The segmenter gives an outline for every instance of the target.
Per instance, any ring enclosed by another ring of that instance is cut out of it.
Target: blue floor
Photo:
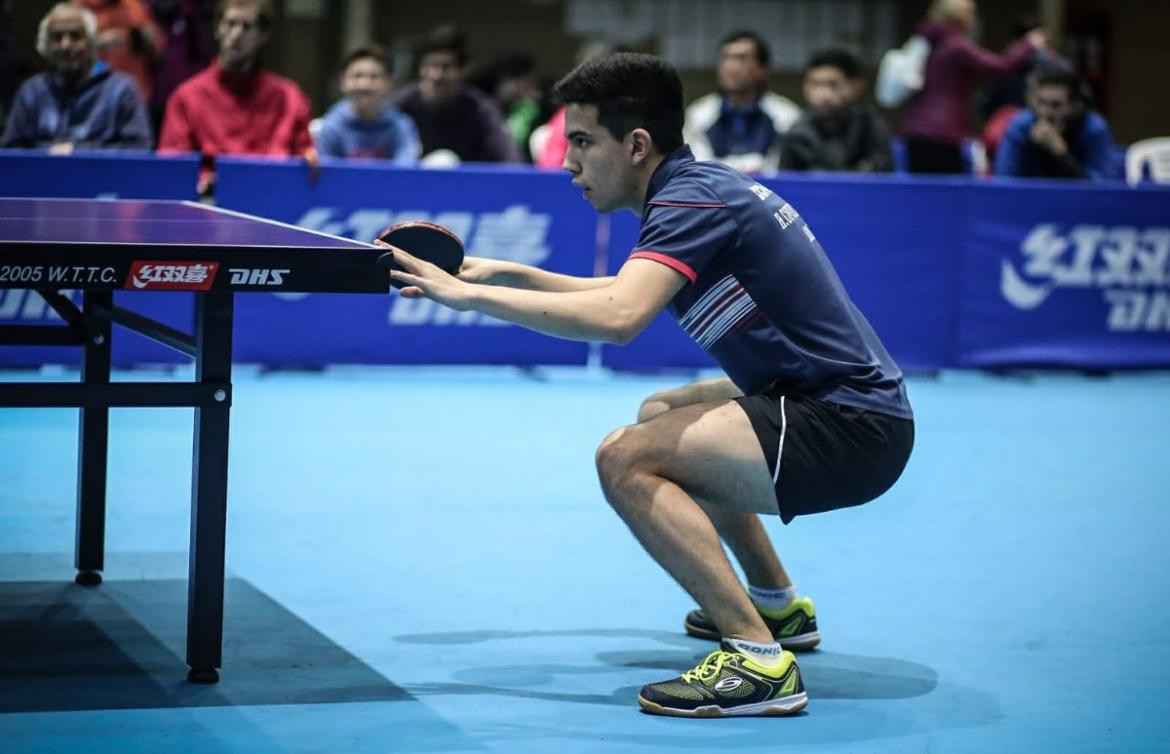
[[[1170,750],[1170,375],[994,377],[959,373],[910,380],[918,421],[917,448],[904,478],[887,496],[861,508],[768,526],[796,582],[818,604],[822,649],[799,657],[811,698],[806,714],[790,719],[677,720],[643,715],[633,700],[639,686],[689,669],[711,646],[680,633],[689,599],[644,554],[600,497],[592,464],[594,448],[609,430],[631,420],[641,397],[678,379],[562,373],[404,369],[237,376],[232,422],[225,667],[218,687],[191,686],[183,681],[191,427],[190,410],[122,410],[112,413],[106,583],[94,591],[72,585],[76,411],[0,409],[0,752],[596,752],[600,751],[1049,752]]]

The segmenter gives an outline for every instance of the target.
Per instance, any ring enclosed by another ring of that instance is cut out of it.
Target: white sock
[[[780,589],[765,589],[748,584],[748,591],[750,598],[757,607],[769,610],[782,610],[792,603],[799,595],[795,585]]]
[[[729,638],[724,637],[723,641],[740,653],[748,657],[758,665],[769,668],[778,666],[782,659],[782,648],[778,642],[763,643],[750,641],[734,637]]]

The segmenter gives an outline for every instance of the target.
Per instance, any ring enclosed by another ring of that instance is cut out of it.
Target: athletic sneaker
[[[679,678],[644,686],[637,697],[638,702],[645,711],[652,714],[687,717],[712,717],[762,715],[789,715],[800,711],[807,705],[808,699],[795,658],[790,651],[782,651],[780,664],[774,668],[764,668],[723,641],[720,648],[707,656],[702,663]]]
[[[813,602],[809,597],[799,597],[783,610],[775,611],[756,607],[765,623],[772,632],[774,637],[787,651],[807,651],[815,647],[820,641]],[[721,633],[700,608],[689,612],[684,620],[684,628],[687,634],[700,638],[719,640]]]

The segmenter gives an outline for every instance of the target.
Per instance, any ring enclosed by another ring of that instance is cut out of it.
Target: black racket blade
[[[393,225],[380,233],[377,239],[404,250],[418,258],[436,265],[450,274],[456,274],[462,265],[464,256],[463,242],[452,231],[440,225],[423,221],[410,221]],[[379,259],[379,263],[387,269],[403,269],[393,261],[393,252],[388,252]],[[400,288],[406,285],[398,281],[391,281],[395,287]]]

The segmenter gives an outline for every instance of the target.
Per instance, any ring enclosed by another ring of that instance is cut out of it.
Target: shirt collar
[[[647,203],[662,189],[673,175],[682,167],[695,161],[691,148],[684,144],[673,151],[657,166],[651,178],[647,191],[646,199]]]
[[[721,117],[750,117],[762,112],[758,98],[747,104],[742,106],[735,106],[724,96],[721,101]]]

